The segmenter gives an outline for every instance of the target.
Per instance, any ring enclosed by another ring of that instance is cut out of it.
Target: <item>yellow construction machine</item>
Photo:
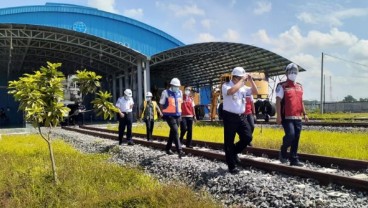
[[[269,101],[268,82],[267,78],[264,73],[260,72],[252,72],[251,75],[256,85],[258,90],[258,94],[253,96],[255,103],[255,107],[256,115],[257,119],[265,119],[266,122],[268,122],[271,116],[274,116],[276,112],[275,105]],[[210,115],[211,121],[216,120],[217,117],[220,121],[222,118],[221,114],[222,108],[222,95],[221,88],[222,84],[231,80],[231,74],[227,73],[220,76],[220,81],[219,86],[215,87],[212,92]],[[250,86],[249,80],[245,84],[248,86]]]

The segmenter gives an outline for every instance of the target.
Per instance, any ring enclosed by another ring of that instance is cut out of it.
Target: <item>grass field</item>
[[[54,187],[53,180],[46,143],[37,135],[6,136],[2,135],[0,142],[0,207],[68,207],[186,207],[219,207],[203,192],[196,193],[189,188],[179,184],[169,184],[163,185],[138,169],[127,168],[105,162],[108,154],[82,154],[60,140],[53,142],[58,176],[60,184]]]
[[[347,158],[362,160],[368,160],[368,137],[367,132],[339,132],[319,131],[303,130],[301,136],[299,144],[299,152],[303,153],[323,155],[336,157]],[[276,128],[266,128],[256,125],[253,137],[253,146],[257,147],[275,149],[279,149],[282,142],[282,138],[284,134],[282,127]],[[219,143],[223,143],[223,126],[211,126],[196,124],[193,128],[193,139],[196,140],[207,141]],[[168,125],[164,122],[156,122],[153,135],[168,136],[169,132]],[[145,125],[141,123],[133,127],[133,132],[145,134]],[[117,125],[110,125],[110,129],[117,129]]]

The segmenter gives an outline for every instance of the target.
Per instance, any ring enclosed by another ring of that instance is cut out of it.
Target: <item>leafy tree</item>
[[[83,96],[84,95],[96,92],[99,87],[101,86],[100,81],[99,81],[102,77],[98,75],[94,72],[92,71],[88,71],[85,69],[82,71],[77,70],[77,75],[76,73],[77,78],[74,79],[79,85],[80,90]]]
[[[37,71],[33,74],[26,74],[17,81],[9,81],[9,94],[13,94],[15,100],[20,102],[19,109],[25,111],[25,120],[32,123],[33,126],[38,129],[38,131],[42,138],[47,142],[51,160],[54,179],[55,184],[58,182],[57,177],[55,161],[52,147],[50,135],[52,127],[56,127],[63,119],[69,111],[69,108],[65,107],[62,102],[64,95],[62,82],[65,78],[64,75],[56,69],[61,66],[61,63],[53,63],[47,62],[47,67],[42,66],[39,71]],[[47,127],[47,132],[45,133],[41,131],[41,126]]]
[[[43,66],[33,74],[26,74],[18,80],[9,82],[9,94],[13,94],[15,100],[20,102],[19,109],[25,111],[25,120],[32,123],[33,126],[38,129],[38,131],[42,138],[47,142],[53,171],[54,181],[57,185],[58,182],[55,161],[52,146],[52,139],[50,136],[52,128],[58,126],[63,119],[67,116],[70,109],[64,106],[62,102],[64,97],[63,86],[62,82],[65,80],[65,76],[58,69],[61,65],[61,63],[53,63],[47,62],[47,67]],[[103,115],[104,119],[109,119],[113,118],[115,112],[119,111],[112,103],[108,101],[111,96],[108,92],[100,92],[96,94],[98,97],[92,102],[98,115]],[[77,80],[82,88],[81,91],[85,93],[94,93],[100,85],[99,79],[102,77],[95,74],[96,73],[85,71],[78,71]],[[45,126],[47,130],[46,132],[42,132],[41,126]]]
[[[362,102],[367,102],[368,100],[368,98],[360,98],[359,101]]]
[[[356,102],[357,101],[353,96],[349,95],[345,96],[347,97],[343,97],[345,98],[341,101],[346,102]]]

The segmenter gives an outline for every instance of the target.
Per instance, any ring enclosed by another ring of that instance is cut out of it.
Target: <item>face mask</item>
[[[151,97],[146,97],[146,101],[151,101]]]
[[[190,90],[185,90],[185,95],[189,96],[190,94]]]
[[[179,91],[179,87],[175,86],[172,86],[171,89],[173,92],[178,92]]]
[[[288,74],[288,79],[294,82],[296,80],[297,76],[297,74]]]

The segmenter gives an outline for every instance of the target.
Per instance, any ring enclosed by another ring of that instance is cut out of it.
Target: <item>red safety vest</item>
[[[183,102],[183,104],[181,106],[182,112],[182,116],[190,116],[190,115],[194,116],[193,111],[194,113],[193,102],[193,98],[189,96],[184,95]]]
[[[247,96],[246,99],[245,111],[244,114],[249,115],[249,114],[253,114],[252,109],[252,101],[250,96]]]
[[[282,87],[284,92],[284,96],[282,100],[281,101],[281,110],[282,118],[289,119],[302,119],[303,109],[303,89],[301,84],[299,83],[294,83],[293,81],[287,80],[287,81],[279,83]]]

